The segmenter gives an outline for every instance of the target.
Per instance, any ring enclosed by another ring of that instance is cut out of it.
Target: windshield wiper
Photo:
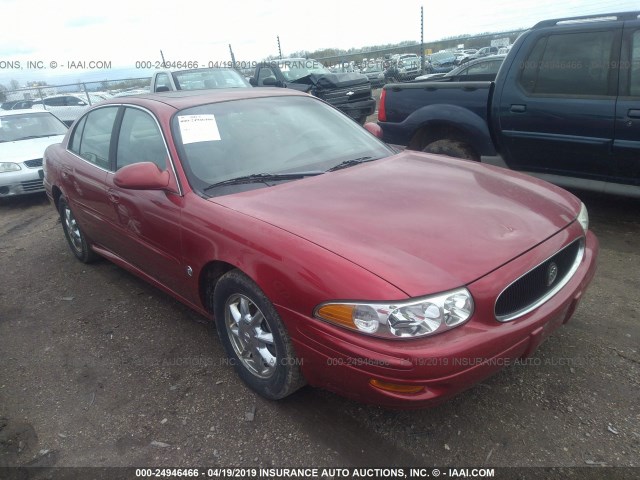
[[[378,157],[365,156],[361,157],[344,161],[327,170],[327,172],[331,172],[356,165],[362,163],[378,159]]]
[[[275,174],[273,173],[262,173],[247,175],[226,180],[212,184],[204,188],[205,191],[211,189],[222,186],[258,183],[264,183],[272,181],[283,181],[303,178],[309,176],[314,176],[326,173],[323,171],[307,171],[305,172],[296,172]]]

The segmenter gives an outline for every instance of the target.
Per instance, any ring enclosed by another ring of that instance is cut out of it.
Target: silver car
[[[43,182],[42,157],[47,146],[61,142],[67,131],[67,126],[51,113],[46,111],[22,110],[16,110],[6,111],[0,110],[0,198],[44,191]]]

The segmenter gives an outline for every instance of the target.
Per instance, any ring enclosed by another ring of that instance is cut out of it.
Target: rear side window
[[[119,106],[99,108],[90,112],[78,125],[74,133],[71,143],[70,149],[89,162],[105,169],[109,169],[109,150],[112,130]]]
[[[82,134],[87,117],[85,115],[78,123],[71,137],[69,144],[69,150],[79,155],[80,153],[80,146],[81,142]]]
[[[616,31],[604,31],[558,34],[540,38],[521,68],[519,83],[526,92],[533,94],[549,95],[600,96],[615,95],[615,83],[617,72],[617,57],[613,56]]]
[[[629,81],[630,95],[635,97],[640,96],[640,31],[636,31],[633,35],[632,39],[631,58],[631,67]]]

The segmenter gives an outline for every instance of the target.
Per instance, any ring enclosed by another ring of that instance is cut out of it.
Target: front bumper
[[[358,120],[359,118],[368,116],[374,113],[376,107],[376,103],[375,99],[371,98],[369,99],[350,103],[336,104],[332,105],[337,108],[347,115],[353,119]]]
[[[22,170],[13,172],[6,172],[0,173],[0,198],[42,192],[44,191],[43,181],[42,168],[29,168],[21,165]]]
[[[597,239],[590,231],[587,235],[584,255],[578,269],[569,282],[554,296],[535,310],[513,321],[503,323],[496,321],[493,311],[497,294],[496,285],[504,285],[569,243],[569,233],[564,231],[513,261],[467,286],[474,297],[476,309],[471,320],[462,326],[439,335],[407,341],[378,339],[357,334],[284,309],[278,309],[290,332],[298,357],[302,359],[302,371],[309,384],[327,389],[365,403],[372,403],[395,408],[418,408],[436,405],[488,377],[519,359],[529,357],[548,335],[570,319],[595,273],[599,245]],[[418,393],[396,393],[371,386],[372,379],[388,383],[424,387]]]

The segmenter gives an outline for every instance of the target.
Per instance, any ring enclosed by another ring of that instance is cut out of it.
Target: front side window
[[[80,133],[77,127],[72,142],[71,149],[77,148],[77,153],[86,160],[102,168],[109,169],[109,151],[111,136],[115,119],[118,111],[118,107],[109,107],[99,108],[90,112],[83,121],[83,126],[79,139],[74,138]]]
[[[128,165],[141,162],[151,162],[155,164],[162,170],[166,170],[166,163],[168,155],[162,135],[154,118],[148,113],[140,109],[127,107],[125,111],[121,125],[116,154],[116,170]]]
[[[496,61],[480,62],[470,67],[466,73],[467,75],[488,74],[497,74],[498,71],[502,63],[502,60],[494,60]]]
[[[263,68],[265,67],[259,69],[258,76],[258,83],[259,87],[264,85],[264,80],[267,78],[273,78],[273,80],[277,80],[276,79],[275,75],[271,68]]]
[[[595,96],[604,96],[616,94],[609,87],[612,85],[611,76],[617,73],[617,66],[612,54],[616,31],[609,31],[558,34],[540,38],[521,68],[519,82],[526,92],[533,94],[550,95]]]
[[[51,98],[45,98],[43,101],[44,105],[57,107],[58,106],[65,106],[65,98],[63,97],[53,97]]]
[[[156,91],[160,88],[162,89],[171,90],[170,80],[168,75],[164,73],[162,73],[157,75],[156,79],[156,83],[155,87]]]

